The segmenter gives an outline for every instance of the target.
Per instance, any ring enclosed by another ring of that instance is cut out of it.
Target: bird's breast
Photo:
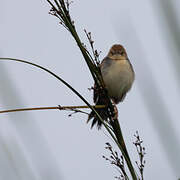
[[[131,87],[134,80],[134,72],[128,60],[107,60],[109,61],[104,61],[101,66],[101,70],[103,79],[106,87],[110,96],[110,97],[118,99],[122,98],[122,96],[126,94],[126,93]]]

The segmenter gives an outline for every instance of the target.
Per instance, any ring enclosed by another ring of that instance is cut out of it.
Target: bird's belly
[[[113,98],[119,99],[119,101],[121,100],[122,96],[126,94],[126,93],[131,87],[134,79],[134,75],[132,69],[131,71],[130,64],[129,65],[128,61],[116,61],[116,62],[108,67],[107,66],[105,70],[102,69],[102,74],[105,85],[108,91],[109,96]]]

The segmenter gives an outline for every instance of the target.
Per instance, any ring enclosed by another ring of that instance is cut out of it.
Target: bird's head
[[[126,51],[123,46],[119,44],[116,44],[112,46],[108,54],[108,57],[115,60],[122,60],[127,59],[127,55]]]

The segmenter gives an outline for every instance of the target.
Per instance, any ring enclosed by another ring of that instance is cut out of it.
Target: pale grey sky
[[[136,74],[136,80],[131,90],[122,104],[118,105],[120,121],[130,154],[135,162],[138,158],[135,147],[132,143],[135,131],[138,130],[140,135],[143,139],[147,154],[146,156],[145,177],[146,180],[158,179],[176,179],[180,174],[172,165],[167,157],[169,157],[161,140],[159,139],[158,126],[152,119],[155,118],[159,109],[164,107],[157,107],[161,98],[162,98],[171,122],[173,131],[169,133],[164,132],[168,137],[163,135],[165,140],[168,139],[170,134],[176,133],[178,141],[180,137],[179,125],[179,87],[172,61],[173,61],[169,46],[173,46],[171,40],[168,45],[166,39],[172,39],[170,33],[168,37],[164,36],[166,26],[159,17],[157,4],[153,1],[115,1],[75,0],[71,7],[71,13],[83,42],[87,43],[83,28],[91,32],[97,48],[102,51],[101,58],[105,56],[112,44],[117,43],[123,44],[127,50],[129,58],[134,67]],[[63,27],[58,24],[58,20],[48,14],[49,7],[46,1],[35,1],[37,0],[25,1],[21,0],[11,1],[4,0],[1,4],[0,11],[1,40],[0,50],[1,56],[25,59],[44,66],[56,73],[68,82],[92,103],[92,93],[87,89],[94,84],[83,58],[74,41],[70,35]],[[14,113],[14,116],[30,115],[38,126],[47,143],[44,147],[48,147],[54,157],[56,166],[64,180],[79,179],[105,179],[111,179],[119,173],[109,163],[102,159],[102,155],[108,154],[104,148],[106,142],[111,140],[104,133],[105,131],[90,130],[90,125],[86,123],[87,116],[80,114],[76,114],[72,117],[68,117],[68,112],[53,110],[50,111],[26,112]],[[85,105],[73,93],[62,84],[48,74],[30,66],[18,63],[10,62],[0,63],[4,65],[9,76],[13,83],[14,88],[23,102],[24,107],[67,105]],[[16,135],[21,140],[20,134],[11,130],[13,124],[4,122],[9,120],[8,115],[1,115],[0,119],[3,120],[2,132],[6,137]],[[163,97],[152,99],[155,97],[152,93],[156,88]],[[2,109],[7,108],[5,105],[6,97],[1,97],[0,104]],[[30,159],[28,147],[21,142],[28,159]],[[180,155],[169,142],[166,147],[171,146],[178,160]],[[153,78],[155,79],[156,87],[147,86]],[[21,108],[14,103],[12,98],[12,104],[7,105],[10,108]],[[157,111],[152,115],[149,106],[155,106]],[[32,139],[29,143],[33,150],[33,139],[37,139],[32,132]],[[150,67],[153,77],[147,76],[148,70],[146,66]],[[147,103],[143,93],[151,99],[153,103]],[[163,120],[160,118],[160,125],[164,126]],[[47,172],[49,167],[45,164],[44,168]],[[22,124],[30,120],[24,119]],[[33,167],[33,160],[29,160],[31,164]],[[172,1],[179,5],[177,0]],[[37,156],[42,152],[37,152]],[[10,119],[13,120],[13,114]]]

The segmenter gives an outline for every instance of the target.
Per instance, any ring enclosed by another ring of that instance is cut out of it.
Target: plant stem
[[[27,111],[42,110],[49,110],[53,109],[64,110],[71,109],[69,110],[74,109],[85,109],[90,107],[86,106],[56,106],[54,107],[42,107],[28,108],[24,108],[14,109],[4,110],[0,111],[0,113],[7,113],[12,112]],[[97,109],[100,108],[105,108],[105,105],[95,105],[97,106],[92,106],[92,107]]]
[[[0,60],[13,61],[19,62],[31,65],[41,69],[47,72],[53,76],[60,81],[70,89],[86,104],[96,115],[97,117],[102,123],[110,135],[116,143],[118,143],[116,138],[113,133],[112,133],[110,128],[108,126],[103,120],[97,112],[87,101],[82,95],[78,92],[69,84],[57,75],[51,71],[46,68],[43,67],[37,64],[29,62],[30,61],[21,60],[23,59],[7,58],[0,58]]]

